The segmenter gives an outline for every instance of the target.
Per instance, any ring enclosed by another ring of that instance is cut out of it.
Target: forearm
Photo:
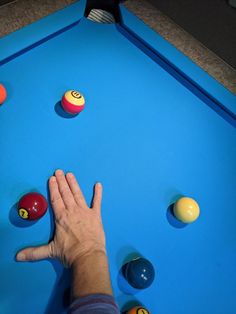
[[[92,253],[84,256],[83,256],[76,260],[72,266],[72,289],[71,293],[72,301],[81,297],[93,294],[103,294],[112,295],[112,291],[110,278],[109,271],[108,260],[105,252],[101,251],[96,251]]]

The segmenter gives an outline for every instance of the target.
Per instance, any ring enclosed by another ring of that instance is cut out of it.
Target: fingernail
[[[101,187],[102,186],[101,182],[97,182],[96,185],[97,187]]]
[[[26,257],[24,253],[21,252],[17,254],[16,259],[19,261],[24,261]]]
[[[73,176],[73,173],[69,172],[68,174],[67,172],[67,176],[70,178],[74,177]]]
[[[62,170],[61,169],[57,169],[55,173],[55,174],[62,175],[64,174]]]
[[[56,180],[55,176],[51,176],[50,179],[52,182],[55,182]]]

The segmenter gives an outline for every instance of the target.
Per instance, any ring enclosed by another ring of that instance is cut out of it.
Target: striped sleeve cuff
[[[72,303],[69,309],[69,314],[121,314],[113,296],[102,294],[93,294],[95,295],[91,295],[84,297],[80,298]]]

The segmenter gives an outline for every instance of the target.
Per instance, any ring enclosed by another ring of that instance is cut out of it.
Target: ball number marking
[[[138,308],[140,309],[137,309],[137,314],[149,314],[149,313],[146,309],[142,308]]]
[[[19,210],[19,214],[21,218],[26,219],[30,218],[29,217],[29,214],[27,210],[23,208],[20,208]]]
[[[81,94],[79,92],[75,91],[71,91],[71,95],[75,98],[78,99],[82,98]]]

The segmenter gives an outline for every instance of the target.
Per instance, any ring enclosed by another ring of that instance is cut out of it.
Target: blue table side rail
[[[121,5],[122,25],[124,35],[129,36],[132,41],[141,49],[161,65],[167,68],[165,69],[178,79],[182,76],[183,81],[182,83],[187,85],[191,84],[193,89],[197,89],[203,98],[207,97],[209,102],[214,103],[211,107],[220,113],[235,126],[236,124],[236,96],[203,70],[186,56],[166,40],[160,35],[154,31],[137,17],[123,7]]]
[[[45,39],[49,39],[62,32],[72,27],[79,21],[84,14],[85,6],[86,2],[83,0],[70,5],[69,6],[41,19],[14,32],[0,39],[0,65],[8,61],[13,57],[17,57],[22,51],[31,49],[29,47],[35,47],[37,43],[45,42]]]

